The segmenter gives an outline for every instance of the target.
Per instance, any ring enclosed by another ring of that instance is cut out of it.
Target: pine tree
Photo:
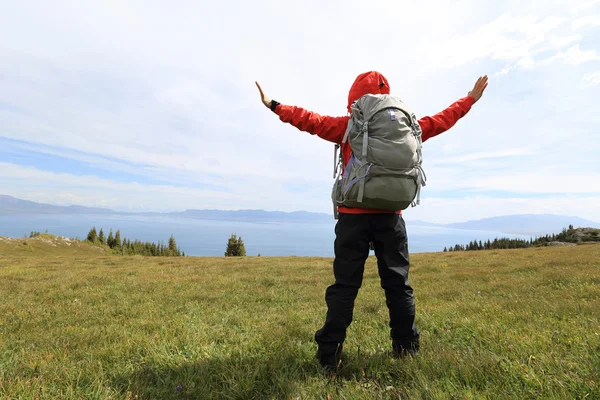
[[[171,235],[171,236],[168,243],[169,253],[170,251],[171,255],[177,255],[178,250],[177,247],[175,239],[173,235]]]
[[[114,243],[113,249],[114,248],[120,249],[121,247],[121,239],[120,230],[117,230],[115,234]]]
[[[106,239],[103,231],[101,227],[98,237],[98,238],[101,244],[104,245],[106,244]]]
[[[89,232],[87,236],[87,240],[90,242],[95,243],[97,240],[97,234],[96,229],[94,226]]]
[[[246,256],[245,246],[241,237],[238,238],[235,234],[232,234],[228,241],[225,253],[225,257],[232,256]]]
[[[111,248],[115,247],[114,246],[114,238],[113,234],[112,229],[111,227],[107,240],[107,245]]]

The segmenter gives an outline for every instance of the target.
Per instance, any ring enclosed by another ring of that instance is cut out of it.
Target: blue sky
[[[432,115],[468,93],[479,75],[487,74],[491,80],[484,96],[454,128],[424,144],[424,166],[428,179],[421,205],[405,212],[406,218],[438,222],[454,222],[515,213],[554,213],[600,220],[600,112],[600,1],[472,1],[446,2],[370,1],[315,1],[293,2],[257,1],[208,2],[180,1],[176,7],[165,1],[98,1],[76,2],[57,0],[45,5],[31,1],[0,3],[0,193],[40,202],[110,207],[119,210],[171,211],[198,208],[331,211],[333,145],[283,123],[261,104],[253,81],[258,80],[271,98],[329,115],[345,115],[348,89],[358,73],[377,69],[387,77],[393,90],[421,116]]]

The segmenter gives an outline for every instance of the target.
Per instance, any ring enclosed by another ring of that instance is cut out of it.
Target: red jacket
[[[277,104],[274,111],[283,122],[289,123],[300,130],[320,137],[330,142],[342,145],[344,164],[348,162],[352,151],[348,142],[341,144],[350,116],[337,117],[323,116],[295,106]],[[423,142],[444,132],[456,124],[471,108],[475,101],[473,97],[468,96],[460,99],[441,112],[431,117],[422,117],[418,122],[422,130],[422,138]],[[357,77],[349,92],[347,108],[350,112],[350,107],[353,102],[365,94],[390,94],[390,89],[387,79],[381,74],[375,71],[371,71],[362,74]],[[362,214],[371,213],[393,213],[389,211],[383,210],[337,207],[340,213]]]

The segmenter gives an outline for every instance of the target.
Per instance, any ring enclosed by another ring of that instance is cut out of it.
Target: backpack
[[[348,141],[352,151],[348,164],[344,166],[342,175],[343,153],[339,151],[339,161],[335,163],[340,145],[336,144],[334,151],[334,183],[332,191],[332,200],[334,204],[334,218],[338,219],[337,206],[396,211],[420,204],[420,192],[426,181],[426,177],[422,167],[422,150],[421,129],[413,112],[397,97],[385,94],[366,94],[351,104],[351,116],[342,143]]]

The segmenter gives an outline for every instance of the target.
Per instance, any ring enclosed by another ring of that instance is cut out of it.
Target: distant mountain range
[[[58,206],[47,204],[18,199],[14,197],[5,195],[0,195],[0,215],[27,214],[115,214],[116,212],[112,210],[100,208],[94,208],[79,206]]]
[[[79,206],[59,206],[18,199],[8,195],[0,195],[0,215],[37,214],[87,214],[110,215],[131,215],[154,216],[211,220],[257,222],[295,222],[299,223],[322,222],[333,222],[333,215],[325,213],[315,213],[303,211],[291,212],[256,210],[188,210],[181,212],[160,213],[152,212],[120,212],[104,208],[98,208]],[[573,216],[565,216],[546,214],[526,214],[522,215],[515,215],[501,216],[451,224],[439,224],[414,220],[407,220],[407,225],[447,228],[465,230],[471,230],[488,231],[536,236],[557,233],[571,224],[575,227],[585,227],[600,228],[600,223]]]
[[[14,197],[5,195],[0,195],[0,215],[35,214],[87,214],[120,215],[165,216],[169,217],[190,218],[210,220],[233,220],[253,222],[261,222],[265,221],[270,222],[284,221],[295,222],[312,222],[328,220],[333,220],[333,215],[324,213],[313,213],[304,211],[290,212],[255,210],[188,210],[181,212],[160,213],[156,212],[120,212],[109,209],[79,206],[59,206],[18,199]]]
[[[514,215],[494,217],[459,223],[455,223],[444,225],[446,227],[456,229],[483,230],[518,234],[533,235],[542,235],[558,233],[570,225],[576,227],[581,227],[600,228],[600,223],[573,216],[563,216],[548,214],[524,214],[522,215]]]

